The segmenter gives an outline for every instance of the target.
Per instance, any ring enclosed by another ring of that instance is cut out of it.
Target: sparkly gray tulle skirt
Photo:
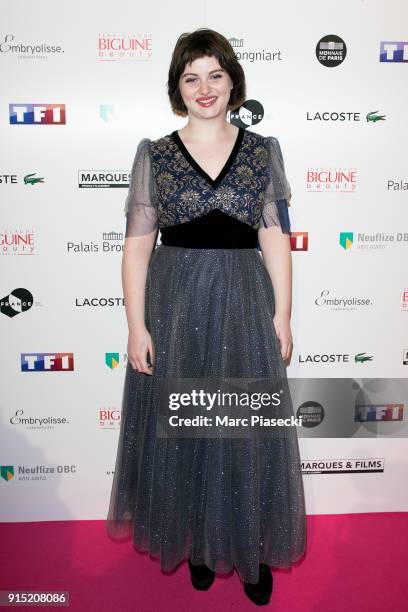
[[[122,404],[122,416],[117,455],[106,526],[108,534],[115,539],[132,538],[134,547],[159,559],[162,571],[173,571],[181,561],[190,558],[193,564],[204,564],[218,573],[229,573],[234,567],[242,581],[257,583],[259,562],[274,567],[289,567],[304,555],[306,544],[306,525],[304,493],[296,428],[290,428],[284,437],[273,436],[237,438],[230,436],[210,438],[201,437],[167,438],[157,436],[157,425],[160,388],[164,378],[265,377],[278,381],[287,380],[286,372],[274,326],[274,295],[271,281],[258,249],[198,249],[161,245],[152,252],[147,275],[145,298],[146,325],[152,336],[156,360],[153,375],[139,373],[127,364]],[[286,394],[280,408],[285,417],[294,413],[290,394]]]

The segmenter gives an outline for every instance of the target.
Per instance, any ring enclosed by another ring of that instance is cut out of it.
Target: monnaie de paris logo
[[[337,35],[332,34],[325,36],[319,40],[316,46],[316,56],[318,60],[323,66],[330,67],[335,67],[341,64],[345,59],[347,52],[347,48],[345,42]]]

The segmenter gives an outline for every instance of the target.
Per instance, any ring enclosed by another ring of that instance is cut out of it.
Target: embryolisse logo
[[[43,41],[42,42],[32,43],[18,42],[15,38],[15,34],[6,34],[3,41],[0,44],[0,54],[10,55],[15,57],[18,59],[32,58],[41,59],[47,59],[49,55],[61,54],[65,52],[60,45],[52,45]]]
[[[326,67],[335,67],[340,65],[344,60],[347,54],[347,48],[343,39],[336,35],[332,34],[325,36],[319,40],[316,46],[316,56],[319,62],[322,65]]]
[[[245,128],[258,124],[264,118],[264,109],[261,103],[256,100],[247,100],[239,107],[229,112],[229,120],[234,126]]]
[[[356,310],[360,307],[373,306],[374,302],[372,298],[348,297],[331,297],[329,289],[321,290],[321,294],[315,299],[316,306],[321,307],[326,307],[333,310]]]
[[[10,418],[10,424],[17,426],[23,426],[27,429],[40,429],[45,430],[54,429],[54,426],[59,425],[65,425],[70,423],[66,417],[58,417],[54,415],[37,417],[30,416],[26,416],[23,409],[15,410],[15,414]]]

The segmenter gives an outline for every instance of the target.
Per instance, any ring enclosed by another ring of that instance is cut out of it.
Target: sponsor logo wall
[[[0,129],[3,145],[0,152],[0,314],[2,391],[0,445],[0,521],[102,519],[106,516],[121,418],[121,403],[126,364],[127,326],[120,275],[125,226],[124,207],[136,144],[145,136],[154,139],[182,127],[186,121],[171,113],[165,86],[171,54],[179,33],[201,27],[202,5],[197,6],[197,26],[179,16],[191,14],[191,5],[183,0],[177,10],[155,0],[141,9],[127,0],[120,0],[118,10],[101,12],[94,1],[81,8],[81,21],[68,5],[59,15],[48,0],[40,14],[34,5],[26,8],[23,20],[18,5],[10,7],[0,29],[0,63],[4,77],[0,95]],[[206,2],[206,14],[217,18],[206,25],[226,35],[247,75],[247,100],[227,116],[237,126],[279,138],[292,191],[293,308],[292,313],[293,355],[287,371],[293,394],[294,414],[303,418],[298,430],[308,514],[408,510],[407,470],[408,334],[408,169],[406,147],[408,128],[408,4],[399,0],[376,6],[375,16],[369,3],[337,2],[331,14],[321,0],[311,9],[291,0],[287,4],[262,2],[248,20],[244,3],[236,5],[232,21],[230,7]]]

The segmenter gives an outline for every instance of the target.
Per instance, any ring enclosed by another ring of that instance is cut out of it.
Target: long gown
[[[161,230],[161,243],[153,248],[148,268],[145,290],[145,323],[153,341],[156,359],[152,376],[138,371],[127,364],[122,403],[122,418],[107,523],[107,533],[115,539],[131,538],[135,548],[159,559],[162,571],[170,571],[188,557],[194,565],[204,564],[218,573],[229,573],[234,567],[242,580],[255,584],[259,578],[259,563],[288,568],[305,554],[306,542],[305,501],[296,427],[288,427],[284,436],[269,435],[236,437],[232,434],[173,437],[159,434],[159,397],[165,380],[197,379],[264,378],[285,388],[278,414],[286,417],[294,414],[280,347],[273,321],[275,307],[273,286],[259,250],[258,228],[280,225],[280,231],[290,233],[289,213],[291,192],[278,139],[239,128],[234,147],[215,181],[198,165],[176,131],[155,140],[141,138],[135,155],[126,203],[126,238]]]

